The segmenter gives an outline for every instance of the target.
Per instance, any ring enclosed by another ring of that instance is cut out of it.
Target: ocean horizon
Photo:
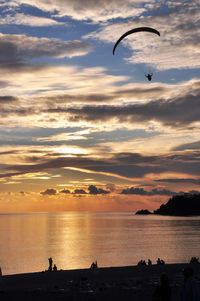
[[[51,213],[42,212],[38,213],[0,213],[0,266],[4,275],[23,273],[39,272],[48,269],[48,258],[51,256],[58,269],[64,269],[62,270],[89,268],[92,262],[97,260],[99,267],[124,266],[136,265],[141,259],[146,260],[151,259],[152,263],[155,264],[158,257],[162,259],[167,263],[185,263],[190,261],[191,257],[195,256],[199,257],[200,243],[199,239],[200,233],[200,216],[190,217],[177,217],[153,215],[136,215],[132,212],[63,212]]]

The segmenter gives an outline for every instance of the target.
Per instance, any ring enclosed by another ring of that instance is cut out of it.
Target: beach
[[[181,264],[169,264],[159,265],[155,264],[148,266],[101,267],[94,269],[66,270],[50,271],[45,271],[34,273],[10,275],[1,276],[0,293],[1,300],[36,300],[38,301],[47,299],[50,300],[70,300],[74,301],[85,300],[123,300],[134,300],[136,301],[151,300],[154,291],[159,282],[160,274],[165,273],[168,275],[172,292],[172,301],[178,299],[183,278],[182,270],[190,264],[183,263]],[[200,264],[192,264],[195,278],[200,289]]]

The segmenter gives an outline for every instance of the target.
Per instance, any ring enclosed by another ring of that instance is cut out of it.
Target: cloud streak
[[[79,40],[67,41],[63,41],[59,39],[54,39],[33,37],[25,35],[9,34],[2,34],[1,32],[0,37],[0,52],[1,50],[0,66],[5,65],[10,65],[22,62],[27,59],[38,59],[44,57],[51,57],[60,58],[67,57],[71,58],[75,56],[85,55],[92,50],[92,46],[88,43]]]
[[[53,194],[53,196],[57,194],[55,193],[57,193],[55,189],[47,189],[44,191],[40,193],[43,195],[48,195],[52,196]]]
[[[125,177],[131,179],[141,179],[145,176],[150,175],[160,175],[163,173],[187,173],[188,175],[199,176],[199,170],[200,166],[199,162],[200,152],[190,152],[185,154],[180,154],[153,156],[147,156],[131,153],[123,153],[115,155],[114,154],[107,159],[94,159],[93,157],[81,155],[77,155],[72,157],[61,157],[54,159],[45,159],[40,157],[37,161],[42,161],[35,164],[22,164],[7,166],[4,167],[4,172],[0,174],[0,178],[7,178],[14,177],[30,173],[35,173],[51,171],[55,171],[66,168],[82,169],[89,172],[102,173],[108,173],[114,177]]]
[[[132,1],[130,0],[124,0],[123,3],[119,0],[114,0],[108,1],[104,0],[100,2],[94,0],[90,0],[83,5],[82,0],[73,0],[75,1],[65,0],[66,1],[60,0],[49,1],[43,0],[16,0],[16,3],[22,4],[23,3],[30,5],[35,6],[45,11],[50,11],[54,15],[56,11],[58,16],[68,16],[76,20],[83,21],[90,20],[94,22],[102,22],[113,19],[120,18],[125,18],[137,16],[142,13],[145,9],[140,5],[146,1],[143,0],[136,0]]]
[[[185,193],[183,191],[177,192],[172,191],[165,189],[156,189],[156,188],[149,191],[147,191],[143,188],[138,188],[130,187],[132,188],[127,188],[122,190],[121,194],[136,195],[149,196],[153,196],[157,195],[164,196],[181,195]],[[199,191],[190,191],[187,193],[199,193]]]
[[[161,99],[142,104],[131,104],[120,106],[85,106],[81,108],[70,108],[65,110],[61,108],[52,109],[48,112],[70,113],[71,117],[70,116],[70,121],[81,120],[90,122],[101,121],[108,121],[112,119],[116,119],[120,122],[141,123],[155,121],[162,123],[164,125],[174,127],[182,127],[189,126],[196,122],[200,122],[199,99],[200,95],[200,91],[195,95],[190,93],[181,97],[175,97],[169,100]]]
[[[3,25],[21,25],[34,27],[38,27],[57,26],[65,25],[65,23],[61,22],[48,18],[29,15],[22,13],[17,13],[13,15],[8,15],[0,20],[0,24]]]

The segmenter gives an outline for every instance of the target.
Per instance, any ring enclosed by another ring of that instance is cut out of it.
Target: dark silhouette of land
[[[160,206],[160,208],[154,211],[154,214],[164,215],[181,216],[196,216],[200,215],[200,194],[183,194],[185,195],[181,195],[173,196],[173,197],[169,199],[167,203]]]
[[[152,212],[150,212],[150,211],[146,209],[143,209],[136,212],[137,216],[138,215],[142,214],[140,215],[145,215],[152,214]]]
[[[176,195],[169,199],[167,203],[166,204],[162,204],[158,209],[154,210],[153,214],[161,215],[176,216],[200,216],[200,194],[188,194],[186,193],[182,195]],[[135,213],[137,214],[149,214],[153,213],[145,209],[146,210],[140,210]]]

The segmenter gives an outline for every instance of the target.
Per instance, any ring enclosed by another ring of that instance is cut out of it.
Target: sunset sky
[[[0,5],[0,133],[0,212],[63,211],[134,211],[140,209],[155,210],[173,195],[179,193],[200,191],[200,0],[184,0],[178,1],[134,0],[1,0]],[[147,25],[160,31],[160,37],[151,33],[139,32],[125,38],[118,46],[113,56],[112,52],[114,44],[123,33],[133,28]],[[149,82],[143,73],[153,72],[153,80]]]

